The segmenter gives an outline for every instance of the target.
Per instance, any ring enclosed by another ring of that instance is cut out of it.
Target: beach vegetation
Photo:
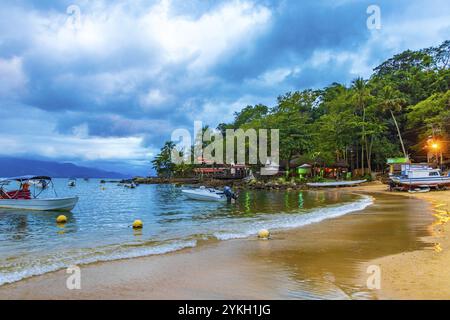
[[[408,50],[396,55],[380,64],[369,78],[356,77],[350,84],[334,83],[322,89],[308,89],[288,92],[279,96],[275,105],[271,107],[260,104],[246,106],[240,111],[235,113],[233,121],[221,124],[216,128],[223,133],[228,129],[239,130],[279,129],[280,148],[279,153],[281,162],[286,162],[288,174],[295,157],[315,167],[322,166],[331,166],[336,163],[345,163],[350,171],[371,180],[373,171],[382,172],[386,166],[386,159],[390,157],[420,157],[423,152],[422,140],[430,135],[448,138],[450,131],[450,41],[445,41],[441,45],[414,51]],[[152,162],[157,173],[164,175],[179,171],[176,166],[170,164],[169,148],[173,146],[167,142]]]

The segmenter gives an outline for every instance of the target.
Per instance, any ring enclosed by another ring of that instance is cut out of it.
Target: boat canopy
[[[2,178],[0,181],[0,182],[7,181],[19,181],[19,182],[31,180],[48,180],[48,181],[52,180],[52,178],[48,176],[32,175],[24,175],[26,176],[21,176],[6,178]]]

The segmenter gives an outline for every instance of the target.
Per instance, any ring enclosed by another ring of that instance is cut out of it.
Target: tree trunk
[[[362,130],[363,128],[362,137],[362,144],[361,142],[362,148],[361,160],[362,168],[362,175],[366,174],[365,173],[364,160],[364,144],[368,145],[367,144],[365,130],[365,119],[366,115],[365,111],[365,107],[363,107],[363,116],[362,121],[363,119],[363,124]],[[366,151],[367,153],[367,150]]]
[[[402,148],[403,153],[405,158],[409,157],[407,155],[403,141],[399,127],[395,117],[391,109],[390,108],[390,112],[397,130],[400,141]]]
[[[364,145],[362,140],[361,145],[361,174],[363,175],[365,174],[364,165]]]
[[[366,152],[366,160],[367,162],[368,172],[370,175],[372,171],[371,168],[371,147],[369,146],[367,136],[365,140]],[[373,140],[373,135],[371,135],[371,144]]]
[[[356,163],[358,171],[360,168],[361,170],[360,166],[361,162],[360,164],[360,154],[359,150],[356,150]]]
[[[367,148],[367,153],[368,157],[367,159],[369,174],[373,173],[372,172],[372,166],[371,168],[372,155],[373,139],[373,135],[371,135],[370,139],[370,143]]]

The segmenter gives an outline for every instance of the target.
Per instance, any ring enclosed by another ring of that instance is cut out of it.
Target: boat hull
[[[353,181],[345,181],[329,182],[311,183],[307,183],[307,186],[314,187],[337,187],[352,186],[360,184],[365,182],[368,180],[357,180]]]
[[[440,177],[438,178],[411,178],[413,179],[405,178],[392,178],[392,181],[397,184],[408,186],[429,186],[433,187],[446,186],[450,186],[450,177]]]
[[[73,197],[69,198],[42,199],[29,199],[25,200],[19,199],[0,199],[0,208],[19,209],[23,210],[44,211],[71,211],[76,205],[78,201],[78,197]]]
[[[183,194],[190,199],[201,201],[225,201],[227,197],[212,193],[201,192],[188,190],[182,190]]]

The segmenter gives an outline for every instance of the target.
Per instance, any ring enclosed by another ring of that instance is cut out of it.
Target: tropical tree
[[[387,85],[382,89],[381,96],[381,100],[378,104],[383,112],[389,111],[395,125],[397,131],[398,137],[400,141],[403,153],[405,158],[408,157],[403,140],[399,125],[393,112],[401,112],[403,107],[406,103],[405,99],[400,96],[400,92],[398,90],[394,90],[391,86]]]
[[[167,141],[161,149],[159,154],[155,156],[155,158],[151,161],[153,168],[157,172],[158,176],[162,176],[171,177],[175,170],[176,165],[172,162],[171,155],[172,150],[176,147],[175,143],[171,141]]]
[[[370,158],[371,156],[368,151],[369,148],[368,143],[366,129],[366,109],[368,101],[371,96],[370,91],[367,85],[367,81],[360,77],[357,77],[352,83],[352,89],[354,92],[354,102],[355,100],[357,110],[362,113],[361,117],[362,119],[361,123],[362,131],[361,138],[362,136],[361,149],[361,167],[363,175],[365,170],[364,158],[366,158],[368,167],[369,173],[371,172],[371,163]]]

